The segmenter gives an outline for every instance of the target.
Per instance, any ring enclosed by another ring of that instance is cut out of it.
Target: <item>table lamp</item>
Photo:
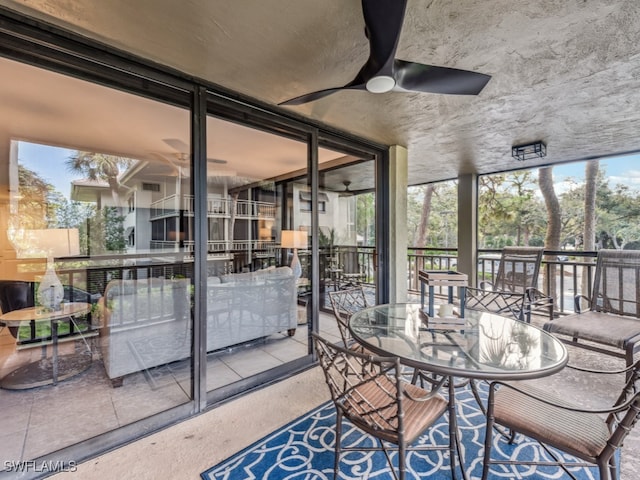
[[[302,275],[302,269],[297,253],[298,248],[307,248],[307,232],[303,231],[289,230],[283,230],[281,233],[281,247],[286,248],[293,249],[293,257],[290,266],[293,272],[294,277],[297,279]]]
[[[46,255],[47,261],[46,271],[39,284],[36,294],[36,298],[41,306],[50,310],[55,311],[59,310],[62,301],[64,297],[64,288],[55,271],[54,258],[78,255],[80,251],[79,246],[79,233],[78,229],[41,229],[37,230],[28,230],[27,234],[29,241],[29,249],[32,254]]]

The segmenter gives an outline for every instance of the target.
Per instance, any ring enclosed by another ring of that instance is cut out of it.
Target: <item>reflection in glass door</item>
[[[192,387],[191,365],[192,323],[190,304],[193,264],[184,249],[181,222],[190,201],[190,162],[171,154],[165,138],[190,140],[189,110],[0,57],[0,75],[9,83],[15,102],[5,108],[0,126],[4,133],[0,145],[0,185],[5,194],[0,202],[0,310],[0,373],[0,406],[11,425],[3,430],[0,458],[17,462],[31,460],[190,403]],[[54,119],[47,112],[57,112]]]
[[[357,286],[362,286],[365,291],[368,303],[372,305],[376,303],[376,286],[375,211],[376,207],[375,184],[375,164],[373,160],[359,160],[345,165],[345,157],[332,161],[327,161],[320,164],[320,190],[318,195],[321,293],[321,308],[330,309],[329,292]]]
[[[261,375],[309,355],[306,311],[298,296],[308,283],[306,264],[303,271],[301,261],[310,244],[309,232],[310,214],[299,215],[292,207],[292,192],[296,185],[306,185],[307,153],[306,143],[209,116],[207,120],[207,225],[208,229],[206,346],[207,356],[207,391],[221,389],[222,395],[248,388]]]

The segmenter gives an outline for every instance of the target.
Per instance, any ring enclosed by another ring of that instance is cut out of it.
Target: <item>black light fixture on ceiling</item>
[[[512,157],[520,161],[523,161],[537,157],[542,158],[546,156],[546,144],[541,141],[537,141],[532,143],[514,146],[512,146]]]

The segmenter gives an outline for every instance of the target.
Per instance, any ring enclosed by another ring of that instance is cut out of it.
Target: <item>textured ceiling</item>
[[[528,2],[506,0],[409,0],[397,54],[400,59],[477,71],[493,76],[479,97],[463,97],[394,92],[376,95],[365,92],[341,92],[309,104],[286,109],[381,143],[405,145],[409,152],[409,177],[413,183],[456,177],[460,173],[481,173],[535,165],[532,161],[517,163],[511,158],[510,146],[540,139],[547,143],[548,155],[540,164],[552,163],[640,150],[640,21],[640,2],[634,0],[539,0]],[[342,85],[353,78],[369,54],[359,0],[240,0],[232,2],[223,0],[109,0],[3,0],[0,4],[236,91],[273,104],[310,91]]]

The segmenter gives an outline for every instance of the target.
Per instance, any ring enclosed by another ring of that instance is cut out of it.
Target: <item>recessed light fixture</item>
[[[534,158],[542,158],[546,156],[546,144],[541,141],[536,141],[536,142],[514,146],[512,146],[512,157],[520,161],[528,160]]]

